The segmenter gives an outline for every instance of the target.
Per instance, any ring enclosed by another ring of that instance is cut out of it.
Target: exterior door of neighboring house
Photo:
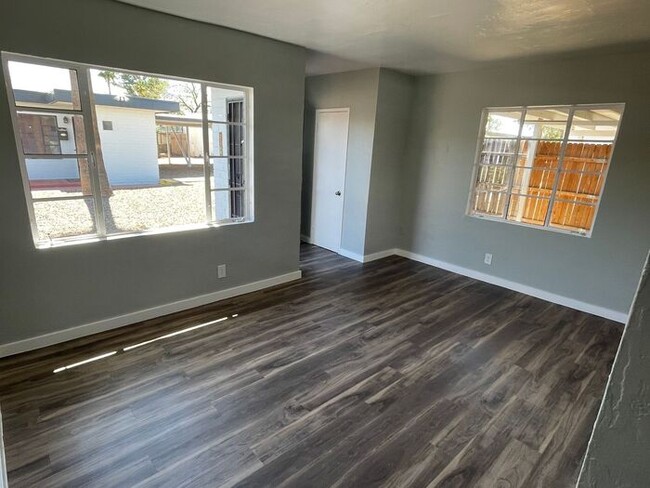
[[[244,188],[243,176],[244,154],[244,125],[228,125],[229,167],[229,188]],[[243,100],[229,100],[227,103],[227,119],[229,123],[236,124],[242,124],[244,121],[244,105]],[[242,218],[245,216],[244,199],[243,191],[232,191],[230,194],[230,204],[231,218]]]
[[[336,252],[340,250],[343,216],[344,190],[347,153],[349,117],[349,108],[316,110],[315,125],[314,156],[311,223],[311,239],[314,244]]]
[[[52,115],[44,115],[20,113],[18,115],[19,128],[25,154],[61,154],[61,147],[56,116]]]

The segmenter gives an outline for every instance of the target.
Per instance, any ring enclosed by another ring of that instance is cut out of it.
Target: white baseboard
[[[626,313],[591,304],[523,284],[494,276],[474,270],[442,261],[401,249],[397,249],[396,254],[400,256],[449,271],[515,291],[539,298],[544,300],[625,324],[628,318],[628,314]]]
[[[312,242],[311,237],[303,234],[300,235],[300,240],[303,242],[310,244],[312,244]]]
[[[387,250],[381,251],[369,254],[364,255],[363,260],[364,263],[370,262],[390,256],[394,255],[398,255],[399,249],[389,249]]]
[[[364,261],[364,256],[360,254],[341,248],[340,250],[339,248],[338,254],[339,254],[350,259],[363,263]]]
[[[381,251],[375,253],[363,255],[349,251],[344,249],[340,249],[339,254],[343,256],[354,260],[363,263],[367,263],[376,260],[384,258],[389,256],[398,254],[396,249],[392,249]]]
[[[52,345],[143,321],[241,295],[296,280],[301,278],[301,270],[296,271],[247,284],[178,301],[110,318],[15,342],[6,344],[0,345],[0,358]]]

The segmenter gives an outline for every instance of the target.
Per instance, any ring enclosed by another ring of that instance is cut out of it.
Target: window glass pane
[[[529,167],[551,169],[557,169],[562,146],[561,141],[543,140],[527,140],[521,142],[517,162],[517,166],[524,167]]]
[[[73,196],[92,196],[91,178],[88,165],[88,160],[84,158],[75,159],[71,158],[59,159],[32,159],[26,158],[25,162],[31,191],[33,199],[48,198],[67,198]]]
[[[506,200],[507,202],[507,194],[505,193],[488,192],[484,191],[479,191],[474,193],[472,204],[472,212],[478,214],[496,216],[503,216]]]
[[[223,221],[243,219],[245,216],[245,196],[243,190],[234,190],[232,191],[227,190],[223,191],[212,191],[213,197],[212,203],[213,205],[214,219],[218,222]]]
[[[550,224],[553,227],[571,230],[584,231],[590,231],[592,227],[596,209],[595,205],[584,204],[577,200],[567,201],[555,200],[551,217]]]
[[[75,70],[40,65],[35,63],[9,61],[8,65],[15,102],[17,107],[51,108],[65,110],[81,110],[76,72]]]
[[[522,131],[522,138],[552,139],[563,139],[565,134],[568,119],[569,109],[560,107],[533,107],[527,109],[524,125]]]
[[[518,222],[539,225],[544,225],[549,204],[549,200],[545,198],[538,198],[527,196],[513,194],[510,198],[510,203],[508,209],[507,219]]]
[[[202,125],[200,119],[200,85],[153,76],[111,71],[91,70],[91,79],[95,102],[96,124],[101,150],[96,155],[101,187],[107,234],[156,230],[171,227],[201,224],[206,222],[205,191],[202,152]],[[102,121],[112,121],[112,130],[104,130]],[[192,101],[198,92],[198,105]],[[191,110],[198,110],[198,115]]]
[[[244,157],[245,131],[245,126],[240,125],[222,124],[213,123],[209,124],[210,152],[211,157],[235,156]]]
[[[601,107],[603,108],[583,109],[575,109],[569,137],[572,140],[578,140],[613,141],[616,135],[616,131],[620,118],[622,110],[620,107]]]
[[[156,127],[157,155],[159,164],[189,166],[203,166],[203,134],[201,121],[185,120],[181,120],[172,114],[156,114]],[[115,126],[113,130],[118,130]]]
[[[240,158],[212,158],[210,170],[211,184],[211,188],[215,189],[240,188],[244,186],[245,160]]]
[[[52,239],[89,235],[96,234],[93,198],[89,196],[84,198],[69,200],[45,201],[34,201],[33,205],[35,218],[38,230],[38,240],[46,242]]]
[[[484,139],[479,157],[479,164],[502,165],[514,165],[516,153],[516,140],[508,139]]]
[[[208,119],[212,121],[222,122],[241,123],[245,123],[245,113],[244,106],[245,92],[242,90],[237,90],[212,87],[207,87],[208,109]]]
[[[557,193],[556,198],[561,199],[576,199],[584,201],[588,203],[595,203],[598,199],[602,190],[603,180],[604,174],[566,172],[561,172],[558,180]]]
[[[185,178],[180,177],[161,181],[159,185],[142,185],[128,186],[112,185],[110,194],[105,193],[102,197],[103,205],[106,221],[106,230],[108,234],[114,233],[133,232],[161,229],[168,227],[202,224],[206,222],[204,179],[199,177]]]
[[[489,110],[485,127],[485,137],[499,137],[503,138],[508,137],[512,137],[516,138],[518,136],[521,117],[521,110],[505,110],[507,111]]]
[[[61,113],[59,114],[17,111],[18,128],[21,140],[23,153],[29,155],[46,155],[86,153],[86,143],[83,116]]]
[[[479,165],[477,169],[476,183],[475,188],[479,191],[506,191],[508,187],[511,172],[511,168],[503,166],[489,165]]]
[[[563,165],[563,169],[567,170],[578,171],[603,172],[606,168],[612,150],[613,144],[604,143],[583,143],[569,142],[565,150]]]
[[[524,168],[516,167],[513,180],[512,193],[546,197],[550,197],[555,179],[556,175],[556,171],[546,169]]]

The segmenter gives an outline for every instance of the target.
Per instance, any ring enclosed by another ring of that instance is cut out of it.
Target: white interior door
[[[336,252],[340,250],[343,215],[343,208],[349,120],[349,109],[339,109],[317,110],[315,124],[314,166],[312,196],[311,231],[312,242],[317,245]]]

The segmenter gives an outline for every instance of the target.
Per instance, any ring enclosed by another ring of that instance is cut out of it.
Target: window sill
[[[253,219],[240,221],[224,221],[219,223],[197,224],[170,227],[159,229],[136,232],[127,232],[102,236],[85,236],[55,239],[48,242],[39,241],[34,243],[37,250],[44,250],[68,246],[78,245],[136,237],[147,236],[152,236],[208,229],[213,229],[228,226],[254,223]]]
[[[588,232],[586,231],[582,232],[578,231],[553,227],[542,226],[520,222],[508,220],[502,218],[468,213],[466,217],[482,220],[485,220],[534,229],[544,231],[574,236],[578,237],[591,238],[593,230]]]

